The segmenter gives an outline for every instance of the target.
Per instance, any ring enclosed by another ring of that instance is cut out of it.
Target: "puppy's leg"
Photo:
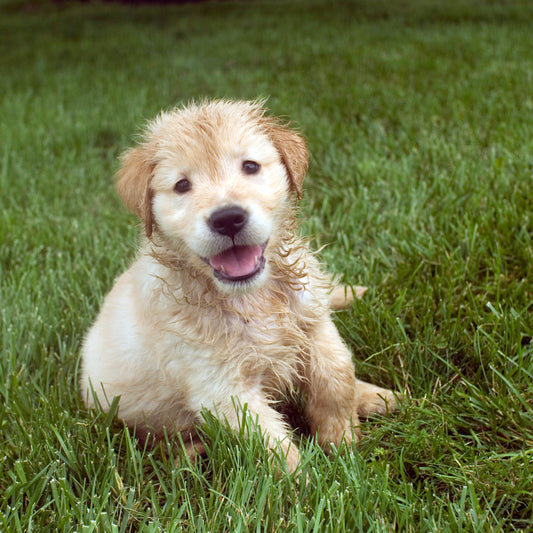
[[[312,345],[305,369],[305,378],[301,385],[307,393],[306,415],[312,432],[317,433],[319,444],[328,450],[330,443],[339,446],[343,438],[348,445],[352,440],[352,436],[359,440],[358,396],[354,368],[349,350],[344,344],[330,318],[326,317],[315,328],[312,334]]]
[[[330,294],[329,303],[330,301],[330,307],[335,310],[339,310],[347,308],[357,298],[362,298],[367,290],[366,287],[359,286],[351,287],[347,285],[339,285],[334,288]]]
[[[300,459],[298,449],[290,437],[290,431],[281,414],[271,407],[269,402],[265,397],[260,394],[251,395],[247,394],[237,394],[232,396],[233,401],[222,405],[217,405],[217,413],[225,418],[228,422],[231,428],[237,431],[242,427],[242,418],[244,409],[252,420],[257,423],[263,433],[268,447],[273,450],[280,449],[287,464],[289,472],[294,472],[298,467]]]
[[[344,439],[349,444],[352,440],[352,428],[356,439],[360,437],[359,424],[359,416],[367,416],[374,412],[385,413],[396,405],[394,396],[392,392],[356,379],[351,353],[345,345],[329,316],[323,320],[313,331],[313,344],[306,370],[307,383],[302,384],[308,393],[308,403],[306,409],[306,414],[312,430],[318,433],[319,443],[327,448],[330,442],[337,446]]]

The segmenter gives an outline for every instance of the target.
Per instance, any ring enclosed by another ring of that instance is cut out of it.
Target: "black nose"
[[[215,210],[208,219],[208,224],[211,230],[221,235],[228,236],[232,238],[240,231],[244,228],[248,220],[248,213],[239,206],[234,205]]]

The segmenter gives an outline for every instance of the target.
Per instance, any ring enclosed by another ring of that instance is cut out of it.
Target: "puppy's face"
[[[286,211],[289,192],[289,182],[278,152],[266,136],[250,129],[250,125],[225,123],[208,131],[196,131],[194,123],[182,138],[179,147],[164,138],[156,156],[159,162],[154,169],[151,187],[153,192],[152,208],[156,226],[173,248],[180,249],[183,254],[188,252],[188,260],[214,277],[222,288],[244,288],[260,282],[267,273],[265,251],[273,231],[279,226],[280,218]]]
[[[264,282],[268,275],[268,256],[290,204],[291,190],[299,195],[307,166],[307,152],[304,141],[293,132],[265,117],[260,106],[252,103],[211,102],[200,106],[193,106],[162,115],[151,124],[144,143],[126,154],[117,187],[125,203],[144,220],[147,233],[158,232],[169,246],[194,267],[212,278],[222,290],[230,292],[250,290]]]

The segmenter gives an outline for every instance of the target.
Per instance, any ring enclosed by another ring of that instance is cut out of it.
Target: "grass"
[[[2,531],[482,531],[533,531],[533,219],[531,206],[533,159],[533,8],[528,1],[338,1],[262,1],[140,6],[4,1],[0,7],[0,189],[1,358],[0,363],[0,525]],[[353,450],[327,458],[312,440],[302,437],[302,473],[276,477],[276,461],[267,457],[258,430],[246,441],[208,414],[204,432],[209,451],[205,464],[180,463],[167,443],[154,450],[143,449],[112,415],[84,411],[76,390],[80,342],[115,278],[133,258],[137,224],[114,197],[112,179],[117,157],[145,119],[177,103],[204,96],[238,98],[268,97],[272,113],[290,116],[306,135],[311,151],[311,167],[301,211],[302,233],[316,235],[315,246],[328,245],[321,254],[329,269],[349,281],[371,287],[364,300],[335,317],[342,335],[354,351],[358,375],[408,394],[397,414],[364,422],[365,439]]]

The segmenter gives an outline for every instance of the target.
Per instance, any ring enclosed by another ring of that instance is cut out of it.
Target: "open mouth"
[[[246,281],[251,279],[263,271],[266,261],[264,253],[267,243],[260,245],[254,245],[234,246],[208,259],[203,260],[210,265],[216,278],[224,282],[239,282]]]

